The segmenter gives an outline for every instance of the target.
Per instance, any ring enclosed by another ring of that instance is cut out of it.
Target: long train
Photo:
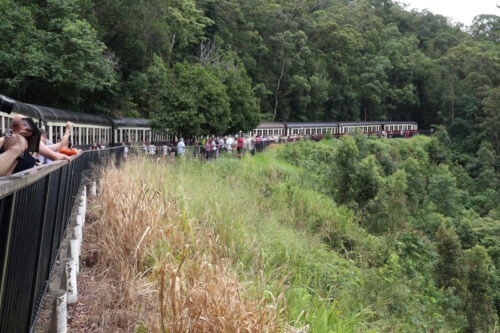
[[[73,122],[73,128],[70,140],[75,146],[86,147],[93,143],[100,144],[115,145],[125,142],[166,142],[175,139],[166,129],[162,131],[153,131],[150,125],[150,121],[146,119],[124,118],[113,118],[105,116],[68,111],[50,107],[42,106],[14,101],[0,95],[1,101],[13,101],[10,110],[0,107],[0,127],[1,133],[5,133],[9,128],[14,115],[19,114],[23,116],[32,118],[38,127],[45,129],[49,139],[55,142],[63,135],[67,121]],[[333,136],[339,136],[351,133],[359,130],[367,134],[377,134],[384,133],[390,136],[399,136],[403,133],[408,136],[416,134],[418,130],[417,122],[412,121],[400,122],[374,121],[367,122],[268,122],[259,124],[255,129],[245,134],[262,137],[275,136],[286,136],[290,137],[299,135],[312,136],[322,136],[328,133]]]
[[[347,134],[352,134],[358,130],[368,135],[384,133],[389,136],[399,136],[403,135],[410,136],[417,134],[418,130],[417,122],[412,121],[367,121],[363,122],[276,122],[262,123],[249,134],[253,136],[289,136],[301,135],[310,136],[323,136],[329,134],[335,137],[341,136]]]

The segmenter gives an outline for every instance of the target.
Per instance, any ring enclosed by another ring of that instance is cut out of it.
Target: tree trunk
[[[275,93],[275,104],[273,116],[273,121],[275,121],[279,104],[279,96],[280,84],[282,79],[284,75],[285,69],[285,55],[284,48],[282,45],[282,54],[283,54],[281,70],[280,75],[277,82]]]

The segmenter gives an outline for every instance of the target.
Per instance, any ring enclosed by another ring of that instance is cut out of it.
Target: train
[[[418,133],[418,126],[416,122],[412,121],[363,121],[359,122],[271,122],[259,124],[256,129],[250,132],[249,135],[265,137],[270,136],[284,136],[288,137],[297,136],[307,136],[316,138],[320,138],[328,134],[334,137],[339,137],[348,134],[352,134],[359,131],[368,135],[378,135],[382,134],[393,137],[398,136],[412,136]]]
[[[114,146],[126,142],[142,142],[146,141],[155,142],[166,142],[172,139],[167,129],[160,131],[156,130],[152,130],[150,121],[146,119],[141,119],[121,117],[112,117],[65,110],[15,101],[12,100],[10,107],[0,107],[0,129],[3,134],[10,128],[12,118],[18,114],[32,119],[39,128],[45,129],[48,139],[55,143],[63,136],[67,121],[70,121],[73,125],[70,139],[73,145],[84,148],[89,147],[94,143],[99,145],[104,144],[108,146]],[[0,101],[10,100],[7,97],[0,95]],[[2,102],[1,105],[8,104]]]
[[[63,135],[67,121],[73,122],[73,127],[70,139],[73,145],[84,148],[88,147],[94,143],[114,146],[125,142],[129,143],[140,142],[170,142],[176,139],[169,131],[167,127],[162,130],[153,130],[149,119],[141,119],[121,117],[112,117],[65,110],[15,101],[0,94],[0,127],[1,133],[5,133],[10,127],[13,116],[18,114],[32,119],[39,128],[44,128],[50,141],[57,142]],[[264,122],[245,134],[251,137],[280,137],[309,136],[315,138],[320,138],[327,134],[336,137],[360,131],[369,135],[383,133],[388,136],[411,136],[418,133],[417,123],[413,121],[366,121],[362,122]]]

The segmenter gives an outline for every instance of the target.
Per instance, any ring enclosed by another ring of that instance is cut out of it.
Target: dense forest
[[[95,325],[105,332],[123,331],[148,332],[232,332],[342,333],[379,332],[494,333],[498,331],[500,302],[500,208],[498,204],[499,178],[492,170],[491,149],[484,143],[477,154],[477,178],[470,177],[461,166],[453,163],[446,130],[440,129],[435,135],[388,139],[358,133],[337,139],[327,138],[317,142],[311,140],[271,146],[261,153],[236,159],[228,152],[209,162],[187,155],[170,161],[131,155],[123,166],[102,168],[98,200],[94,200],[88,220],[92,253],[97,252],[99,260],[86,276],[92,283],[86,287],[104,296],[78,298],[78,305],[87,304],[80,313],[83,328]]]
[[[432,138],[414,138],[391,145],[384,141],[357,135],[321,145],[300,144],[282,149],[280,157],[305,172],[297,183],[334,200],[363,231],[321,229],[326,244],[366,273],[356,287],[360,301],[388,308],[383,311],[374,310],[373,321],[389,313],[397,318],[412,318],[401,325],[409,330],[425,327],[441,327],[452,331],[483,332],[492,331],[499,314],[500,222],[500,133],[500,16],[478,15],[469,27],[452,23],[445,17],[425,11],[410,11],[403,5],[390,0],[83,0],[1,0],[0,42],[0,93],[21,101],[82,112],[151,119],[157,128],[167,127],[186,136],[232,133],[253,128],[261,121],[313,121],[416,120],[421,129],[436,128]],[[300,196],[293,184],[269,189],[291,200]],[[368,291],[383,288],[393,303],[389,306]],[[308,212],[315,232],[315,212]],[[297,205],[296,216],[309,208]]]
[[[160,127],[167,126],[188,136],[198,134],[220,134],[251,129],[260,121],[311,121],[416,120],[422,129],[437,124],[450,125],[450,136],[461,140],[465,148],[477,148],[480,141],[485,138],[498,147],[499,52],[499,17],[494,15],[478,15],[470,27],[453,24],[445,17],[428,12],[409,11],[402,4],[389,0],[323,0],[285,1],[183,0],[148,1],[132,0],[79,0],[63,1],[3,0],[0,4],[3,16],[0,26],[0,92],[22,101],[84,112],[150,118]]]

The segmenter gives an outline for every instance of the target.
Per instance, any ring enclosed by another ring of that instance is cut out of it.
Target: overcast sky
[[[453,21],[460,22],[468,26],[472,23],[474,16],[482,14],[494,14],[500,16],[500,9],[496,7],[500,4],[500,0],[399,0],[398,2],[409,5],[406,9],[409,11],[414,8],[420,11],[426,9],[435,14],[439,14],[447,17],[451,17]]]

